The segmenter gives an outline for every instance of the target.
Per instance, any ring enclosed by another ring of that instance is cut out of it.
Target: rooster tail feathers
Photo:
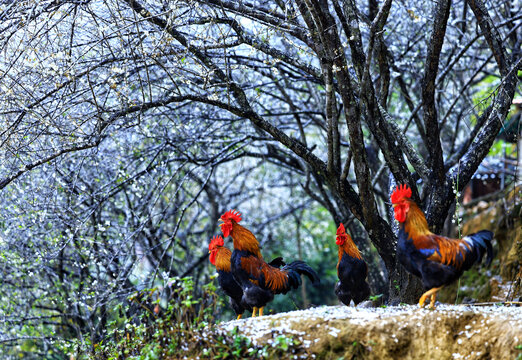
[[[483,248],[485,248],[487,257],[486,260],[486,265],[489,266],[492,261],[493,257],[493,251],[491,241],[493,238],[494,234],[490,231],[486,230],[482,230],[473,235],[473,238],[479,243],[480,243]],[[483,250],[482,253],[483,255]],[[479,261],[481,260],[480,258]]]
[[[267,289],[277,294],[285,294],[292,289],[298,288],[301,284],[301,275],[305,275],[309,277],[314,284],[319,282],[319,278],[315,271],[312,268],[302,261],[295,261],[280,268],[272,266],[255,257],[250,256],[248,260],[242,258],[242,268],[249,272],[252,279],[259,280],[259,286]],[[274,259],[277,264],[285,263],[282,260]]]
[[[290,279],[290,274],[293,273],[296,275],[299,280],[299,285],[301,282],[300,275],[306,275],[314,285],[320,282],[320,279],[316,272],[307,264],[303,261],[297,260],[283,267],[283,270],[287,270]]]
[[[297,289],[302,283],[301,275],[306,275],[311,280],[314,285],[320,281],[316,272],[308,265],[304,262],[299,260],[283,266],[281,269],[273,267],[267,267],[265,277],[265,283],[270,290],[277,294],[285,294],[292,289]]]
[[[487,230],[483,230],[476,233],[469,235],[465,237],[466,241],[472,248],[476,256],[478,264],[480,263],[485,252],[486,254],[486,266],[489,266],[493,258],[493,251],[491,241],[493,237],[493,233]]]
[[[315,271],[308,265],[304,262],[300,260],[284,265],[281,269],[271,268],[276,271],[271,271],[272,275],[268,280],[269,288],[277,294],[281,293],[285,294],[292,289],[296,289],[300,286],[302,282],[301,275],[305,275],[311,280],[314,285],[320,281],[319,277]],[[284,274],[284,278],[286,279],[285,283],[279,286],[276,282],[277,274]]]
[[[282,257],[278,257],[276,258],[275,258],[270,262],[268,264],[274,267],[281,268],[281,267],[286,265]]]

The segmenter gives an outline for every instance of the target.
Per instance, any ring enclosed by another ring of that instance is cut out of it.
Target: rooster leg
[[[436,291],[432,293],[431,297],[430,306],[429,304],[430,309],[434,309],[435,308],[434,306],[436,298],[438,291],[443,287],[440,287],[435,289]]]
[[[263,311],[264,307],[260,307],[262,308],[259,308],[259,316],[263,316]]]
[[[427,291],[423,294],[419,300],[419,305],[420,307],[424,307],[424,303],[425,303],[427,298],[432,294],[438,290],[440,289],[438,288],[434,288]]]
[[[420,307],[424,307],[426,299],[433,294],[440,290],[441,287],[437,288],[433,288],[424,293],[419,300],[419,305]]]
[[[252,313],[252,317],[256,317],[256,313],[258,308],[257,307],[253,307]]]
[[[236,321],[237,320],[238,320],[242,318],[242,314],[238,314]]]

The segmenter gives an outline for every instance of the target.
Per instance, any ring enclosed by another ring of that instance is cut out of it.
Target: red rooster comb
[[[211,250],[218,246],[224,246],[224,241],[222,237],[218,235],[219,236],[214,236],[211,240],[209,246],[209,250]]]
[[[223,221],[232,220],[233,220],[237,223],[238,223],[242,220],[241,215],[238,211],[234,210],[229,210],[222,215],[220,219]]]
[[[344,223],[340,223],[340,224],[337,230],[336,235],[339,236],[345,234],[346,230],[345,232],[345,228],[343,224]]]
[[[391,195],[391,200],[394,204],[399,202],[401,198],[410,198],[412,194],[412,192],[408,185],[404,184],[398,186]]]

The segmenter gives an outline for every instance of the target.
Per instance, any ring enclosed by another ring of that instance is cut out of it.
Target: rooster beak
[[[209,254],[213,253],[211,252],[213,251],[209,250]]]

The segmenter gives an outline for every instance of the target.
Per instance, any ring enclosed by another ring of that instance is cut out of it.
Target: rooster
[[[229,210],[219,218],[223,222],[220,226],[223,233],[224,237],[232,236],[234,250],[231,257],[231,268],[234,278],[240,285],[243,291],[242,302],[253,308],[254,310],[259,309],[259,316],[263,316],[263,309],[266,304],[272,300],[275,294],[286,294],[289,290],[297,288],[301,283],[301,279],[300,275],[307,275],[313,284],[319,282],[319,278],[315,271],[303,261],[295,261],[289,264],[285,265],[280,269],[269,264],[264,261],[259,247],[259,243],[255,237],[250,231],[239,224],[241,220],[241,215],[236,210]]]
[[[421,278],[426,291],[419,300],[419,306],[423,307],[427,298],[431,296],[430,308],[434,308],[437,292],[444,286],[449,284],[461,276],[464,271],[470,269],[474,263],[480,263],[484,254],[487,253],[487,266],[491,263],[493,256],[491,241],[494,233],[485,230],[466,236],[461,239],[453,239],[433,234],[429,229],[425,216],[414,201],[410,199],[412,193],[410,188],[406,185],[397,187],[391,196],[395,218],[399,223],[399,237],[397,247],[397,252],[400,262],[408,271]]]
[[[337,230],[336,244],[339,246],[339,259],[337,265],[337,271],[339,280],[335,287],[335,293],[341,302],[348,306],[352,299],[356,305],[368,298],[370,294],[370,288],[366,280],[368,272],[368,267],[365,261],[363,260],[357,247],[350,236],[346,232],[343,224],[341,223]]]
[[[252,311],[252,308],[246,304],[242,302],[243,291],[240,285],[235,281],[231,272],[231,263],[230,261],[232,253],[228,248],[224,247],[224,239],[220,236],[215,236],[211,241],[209,245],[209,260],[216,268],[218,275],[218,281],[219,285],[225,293],[230,299],[230,304],[237,316],[238,321],[241,317],[245,310]],[[277,257],[270,262],[270,266],[279,267],[286,265],[281,257]]]

